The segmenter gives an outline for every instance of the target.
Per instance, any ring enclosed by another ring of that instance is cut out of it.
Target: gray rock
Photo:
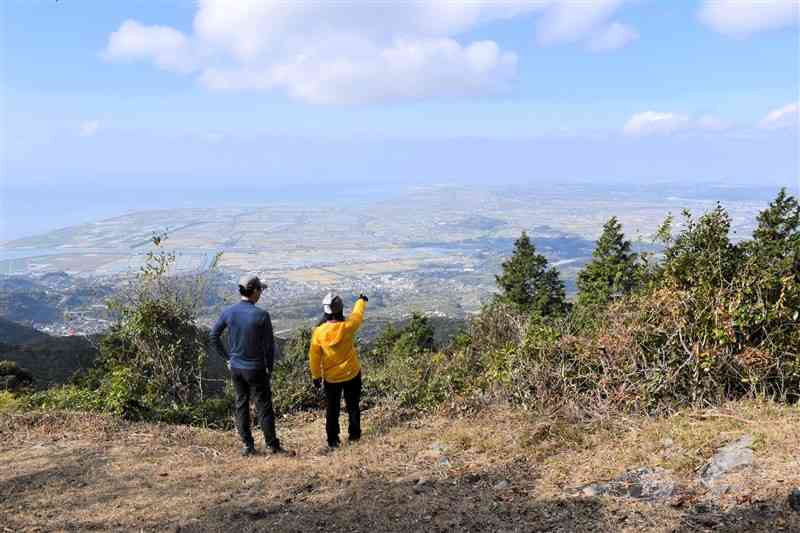
[[[596,484],[587,485],[580,489],[579,494],[584,497],[595,497],[603,495],[609,491],[609,487],[607,483],[594,483]]]
[[[714,483],[728,473],[744,468],[752,464],[753,460],[753,452],[751,447],[755,439],[750,435],[745,435],[739,439],[719,449],[715,455],[704,466],[700,472],[700,481],[705,485],[710,487]]]
[[[503,490],[507,489],[510,485],[509,481],[504,479],[496,483],[493,487],[496,490]]]
[[[605,495],[643,500],[660,500],[672,497],[676,491],[676,484],[670,477],[668,472],[662,469],[641,468],[636,470],[629,471],[610,481],[590,484],[579,489],[578,494],[585,497],[594,497]]]
[[[416,483],[413,489],[416,494],[421,494],[430,488],[430,481],[425,478],[420,478]]]
[[[788,498],[788,502],[791,508],[796,512],[800,512],[800,488],[795,488],[797,489],[792,490]]]
[[[439,459],[438,464],[439,466],[444,467],[450,467],[451,463],[448,457],[444,456]]]

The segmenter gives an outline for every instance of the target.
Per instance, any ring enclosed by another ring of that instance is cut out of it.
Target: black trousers
[[[280,443],[276,436],[275,419],[269,377],[265,369],[251,370],[232,368],[231,374],[236,393],[235,408],[235,414],[237,429],[242,440],[248,447],[253,447],[254,442],[251,430],[250,405],[250,399],[255,400],[256,410],[264,436],[266,445],[273,448],[278,447]]]
[[[340,429],[339,421],[341,398],[343,393],[349,420],[348,431],[350,440],[357,440],[361,437],[360,414],[360,399],[362,386],[361,373],[359,372],[356,377],[348,381],[339,383],[330,383],[326,381],[324,385],[327,399],[326,424],[327,441],[329,445],[338,445]]]

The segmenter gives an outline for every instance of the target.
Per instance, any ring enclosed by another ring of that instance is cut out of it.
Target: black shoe
[[[292,457],[297,454],[293,451],[286,450],[286,449],[279,445],[275,446],[269,447],[271,455],[282,455]]]
[[[356,443],[360,440],[361,436],[359,435],[357,436],[349,436],[348,438],[348,442],[351,443]]]
[[[252,456],[256,454],[256,452],[255,448],[251,445],[246,445],[241,451],[241,456],[246,457]]]

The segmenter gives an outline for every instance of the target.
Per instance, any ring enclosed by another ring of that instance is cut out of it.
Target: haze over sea
[[[133,212],[157,209],[168,209],[242,206],[281,203],[302,203],[318,205],[334,201],[327,189],[306,185],[285,185],[281,186],[255,185],[250,189],[240,186],[213,189],[188,186],[181,188],[170,187],[159,189],[151,186],[147,188],[108,188],[84,185],[73,185],[68,187],[3,188],[0,197],[0,242],[32,236],[57,229],[115,217]],[[400,192],[409,186],[382,184],[367,187],[355,184],[339,184],[337,188],[336,201],[346,197],[352,201],[370,201]],[[11,258],[12,252],[0,250],[0,260]]]
[[[133,212],[157,209],[168,209],[242,206],[284,203],[314,206],[329,204],[336,209],[356,208],[359,202],[369,202],[394,197],[419,186],[400,183],[339,183],[332,194],[331,185],[312,185],[306,184],[273,186],[257,184],[250,188],[240,185],[224,188],[183,187],[107,188],[91,185],[53,186],[43,192],[42,188],[4,187],[0,196],[0,242],[28,237],[61,228],[112,218]],[[769,200],[780,185],[730,185],[715,183],[686,183],[676,182],[650,183],[645,187],[640,184],[617,183],[597,186],[575,182],[572,187],[602,193],[643,198],[666,197],[690,200]],[[571,187],[565,184],[538,183],[517,185],[509,184],[500,188],[519,187],[551,191],[554,187]],[[0,250],[0,260],[17,258],[21,252]],[[798,186],[789,183],[788,189],[798,192]]]

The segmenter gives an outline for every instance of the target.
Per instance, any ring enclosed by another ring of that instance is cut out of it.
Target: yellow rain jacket
[[[366,302],[362,299],[358,299],[351,313],[344,322],[326,322],[317,327],[313,332],[309,354],[310,369],[313,379],[323,378],[330,383],[338,383],[348,381],[356,376],[361,369],[357,351],[354,345],[355,335],[362,323]]]

